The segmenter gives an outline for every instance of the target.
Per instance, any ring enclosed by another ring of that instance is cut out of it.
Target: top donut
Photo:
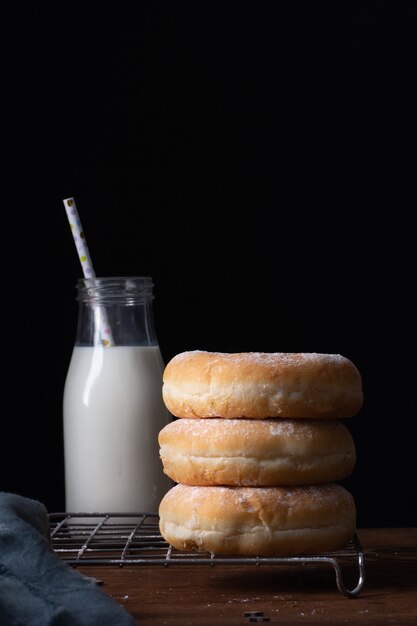
[[[212,417],[260,419],[273,418],[302,418],[323,419],[352,417],[358,413],[363,404],[362,381],[359,371],[349,359],[338,354],[300,353],[266,353],[262,352],[224,353],[196,350],[180,353],[173,357],[164,369],[162,393],[166,407],[177,418],[208,418]]]

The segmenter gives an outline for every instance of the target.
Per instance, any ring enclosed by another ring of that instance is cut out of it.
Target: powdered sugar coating
[[[170,361],[177,362],[187,360],[191,357],[198,355],[204,354],[212,356],[214,363],[216,358],[229,359],[238,364],[243,362],[270,367],[280,363],[315,362],[338,363],[345,363],[347,358],[339,354],[304,352],[295,353],[289,352],[248,352],[234,353],[212,352],[201,350],[185,351],[174,356]]]
[[[212,440],[222,440],[226,437],[238,435],[242,440],[253,441],[252,437],[261,435],[269,439],[274,438],[297,440],[301,439],[307,443],[312,440],[316,432],[322,434],[328,431],[331,437],[340,430],[346,431],[346,427],[341,422],[333,420],[320,420],[319,424],[310,420],[273,419],[267,419],[260,421],[242,418],[238,418],[226,420],[222,418],[200,419],[183,419],[172,422],[166,425],[159,434],[159,439],[163,440],[164,433],[176,432],[188,437],[190,444],[198,438],[204,441],[208,447]]]

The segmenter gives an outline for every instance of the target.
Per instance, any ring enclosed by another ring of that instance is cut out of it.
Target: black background
[[[5,123],[12,136],[10,152],[12,192],[2,213],[12,223],[3,233],[5,244],[3,314],[3,396],[0,489],[40,499],[52,511],[63,510],[62,392],[76,328],[75,280],[82,274],[62,202],[63,198],[75,197],[97,275],[151,275],[154,280],[156,330],[165,363],[176,353],[191,349],[230,351],[305,351],[339,353],[351,359],[362,373],[365,402],[360,414],[346,422],[356,442],[358,462],[353,474],[345,483],[357,500],[358,526],[409,526],[417,524],[414,383],[414,223],[416,166],[415,97],[416,10],[414,2],[353,2],[336,8],[337,3],[174,3],[142,2],[128,9],[121,4],[99,10],[22,7],[10,23],[8,64],[12,71],[12,110]]]

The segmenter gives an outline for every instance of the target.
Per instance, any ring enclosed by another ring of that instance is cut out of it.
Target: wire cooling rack
[[[73,566],[83,565],[164,565],[208,565],[213,566],[217,564],[268,565],[289,565],[326,564],[332,566],[335,572],[337,588],[346,597],[357,597],[362,589],[365,581],[365,567],[363,551],[357,534],[344,549],[329,553],[311,554],[289,557],[231,557],[217,556],[211,553],[182,552],[175,549],[162,538],[159,529],[159,518],[157,514],[139,513],[49,513],[49,518],[51,543],[54,550],[62,559]],[[343,575],[343,566],[356,564],[358,571],[357,584],[352,588],[346,588]]]

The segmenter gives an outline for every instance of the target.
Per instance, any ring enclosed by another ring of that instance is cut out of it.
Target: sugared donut
[[[355,534],[356,510],[353,496],[341,485],[331,484],[317,486],[279,487],[271,488],[261,487],[190,486],[178,484],[165,494],[159,506],[160,532],[164,539],[180,551],[189,550],[206,551],[221,555],[260,556],[289,556],[298,554],[328,552],[344,547]]]
[[[258,352],[236,353],[224,353],[195,350],[177,354],[166,365],[163,376],[163,399],[168,409],[174,416],[182,418],[207,418],[211,417],[234,418],[241,417],[259,419],[282,417],[289,418],[314,418],[318,419],[351,417],[358,413],[362,406],[363,399],[361,375],[355,365],[347,358],[337,354],[299,353],[264,353]]]
[[[160,455],[165,473],[176,482],[191,485],[271,486],[317,484],[340,480],[349,476],[355,466],[356,457],[353,439],[347,427],[340,420],[272,419],[261,420],[212,418],[208,419],[185,419],[176,419],[164,427],[159,433]]]

